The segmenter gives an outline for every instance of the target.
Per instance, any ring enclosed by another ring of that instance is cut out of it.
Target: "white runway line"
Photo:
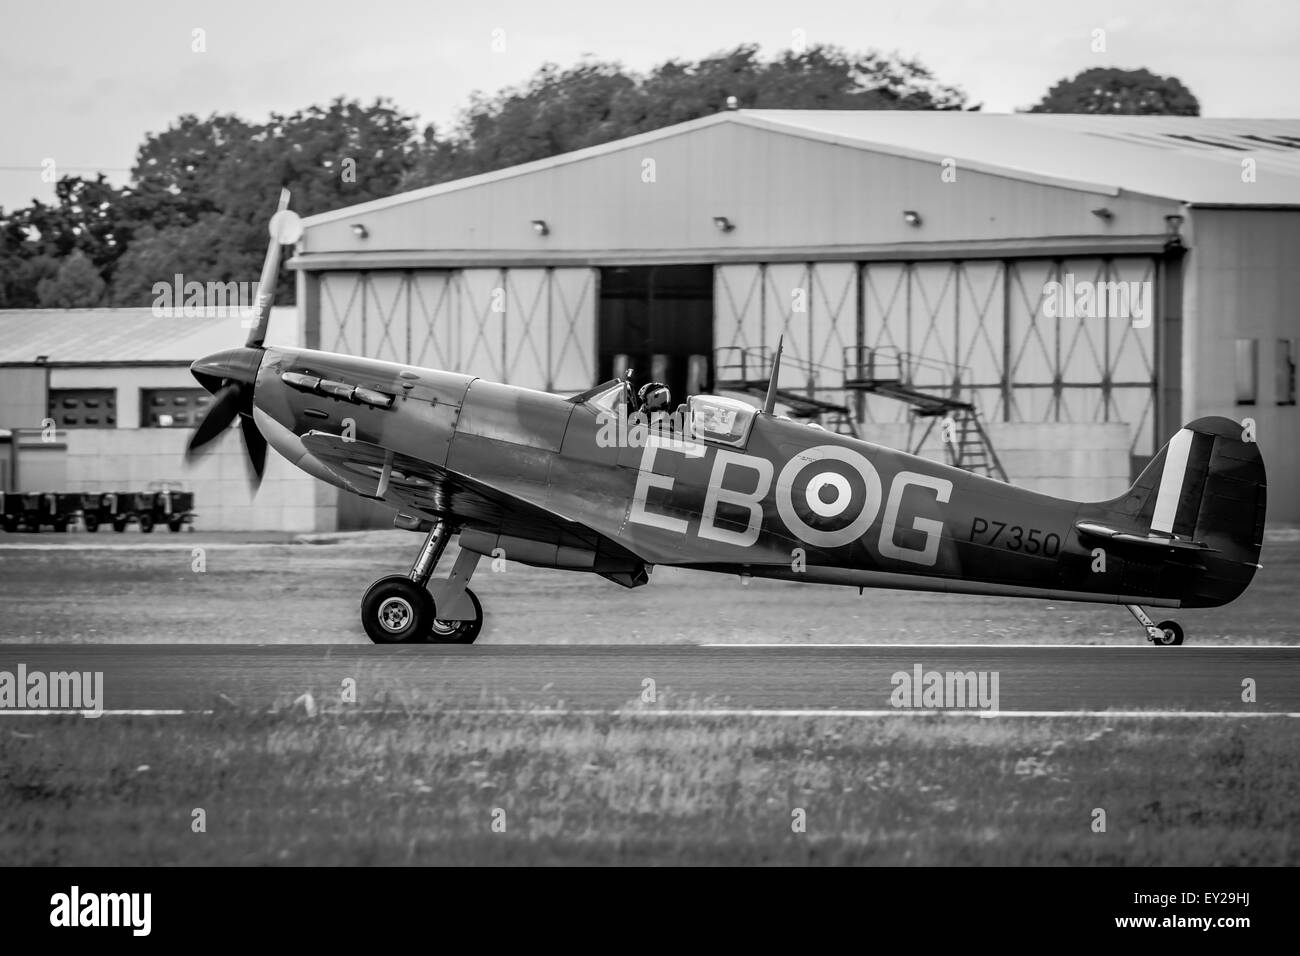
[[[45,709],[0,709],[0,716],[81,716],[89,718],[96,718],[102,716],[176,716],[191,713],[210,713],[210,711],[192,712],[179,709],[106,709],[102,711]]]
[[[726,717],[749,716],[772,717],[916,717],[936,715],[990,719],[1002,717],[1024,718],[1080,717],[1161,718],[1227,718],[1300,717],[1300,713],[1292,712],[1134,711],[993,711],[902,708],[858,710],[840,709],[770,709],[664,710],[631,711],[621,710],[545,710],[511,709],[495,710],[473,709],[440,711],[436,713],[460,715],[480,713],[543,716],[683,717]]]
[[[693,646],[704,648],[750,649],[756,648],[813,649],[860,648],[865,649],[895,648],[900,649],[972,650],[1045,649],[1091,649],[1108,651],[1123,647],[1140,648],[1145,645],[1135,643],[1113,644],[997,644],[953,643],[915,644],[893,643],[764,643],[709,643],[694,645],[657,645],[662,646]],[[1294,644],[1259,645],[1204,644],[1195,646],[1183,645],[1171,653],[1188,653],[1213,650],[1265,650],[1300,649],[1300,645]],[[616,646],[636,646],[632,645],[611,645]],[[533,645],[539,647],[549,645]]]
[[[552,717],[775,717],[783,718],[836,717],[870,718],[942,716],[947,717],[1004,718],[1146,718],[1150,719],[1195,718],[1255,719],[1260,718],[1300,718],[1300,712],[1146,711],[1025,711],[1005,710],[993,711],[928,709],[752,709],[620,710],[585,709],[574,710],[514,708],[468,708],[426,711],[408,711],[405,716],[454,716],[487,715]],[[215,714],[216,710],[146,709],[105,709],[99,716],[201,716]],[[0,710],[0,715],[23,716],[94,716],[93,712],[58,710]],[[401,712],[393,709],[345,709],[325,712],[321,715],[402,716]],[[267,714],[296,715],[297,709],[263,712]]]
[[[82,544],[0,543],[0,551],[121,551],[144,552],[171,551],[189,551],[196,547],[209,551],[267,548],[299,547],[291,542],[276,543],[262,542],[242,544],[226,542],[206,543],[199,541],[190,543],[161,541],[156,544],[152,542],[145,544],[102,544],[94,543]]]

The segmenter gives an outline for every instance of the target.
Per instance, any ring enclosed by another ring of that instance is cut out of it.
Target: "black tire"
[[[68,525],[67,520],[60,518],[52,522],[53,530],[58,533],[66,533]]]
[[[91,533],[97,532],[99,525],[99,521],[97,516],[92,514],[87,514],[82,517],[86,532]]]
[[[405,644],[422,642],[427,636],[434,622],[435,606],[433,599],[427,590],[401,575],[392,575],[375,581],[367,590],[361,603],[362,624],[368,636],[375,644]]]
[[[120,533],[125,531],[127,523],[125,519],[114,519],[112,523],[114,531]]]
[[[147,514],[141,514],[138,519],[141,533],[151,533],[154,529],[154,520],[152,516]]]
[[[1175,622],[1171,620],[1167,620],[1159,623],[1157,626],[1165,635],[1163,639],[1154,642],[1161,646],[1175,646],[1182,645],[1184,640],[1184,634],[1182,628]]]
[[[181,531],[183,524],[183,520],[179,519],[173,519],[168,522],[168,527],[171,532],[175,533]]]
[[[18,527],[18,522],[16,518],[7,515],[0,519],[0,524],[5,532],[12,533],[16,532]]]
[[[483,614],[481,604],[472,590],[466,588],[466,595],[470,598],[476,615],[474,619],[466,621],[444,621],[434,620],[426,639],[427,643],[446,644],[473,644],[481,632],[483,621]]]

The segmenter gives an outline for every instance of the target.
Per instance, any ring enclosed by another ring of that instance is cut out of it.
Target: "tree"
[[[1200,116],[1199,103],[1193,94],[1175,77],[1165,77],[1154,74],[1145,69],[1123,70],[1112,68],[1092,68],[1055,84],[1039,103],[1029,109],[1034,113],[1077,113],[1119,115],[1171,115]]]
[[[523,86],[505,89],[490,98],[476,92],[452,134],[442,140],[429,128],[417,167],[404,183],[406,188],[443,182],[543,158],[718,113],[733,95],[743,108],[891,109],[962,109],[966,96],[958,89],[941,84],[918,62],[878,53],[850,54],[837,47],[820,45],[766,62],[759,57],[757,46],[748,44],[693,62],[669,60],[642,76],[627,72],[617,63],[587,61],[567,70],[547,63]]]
[[[41,278],[37,285],[38,304],[42,308],[86,308],[98,305],[102,300],[106,285],[93,264],[81,250],[74,250],[60,265],[54,278]]]
[[[34,308],[41,303],[37,286],[42,279],[55,279],[60,264],[76,251],[83,254],[106,284],[111,280],[114,267],[130,240],[132,230],[124,217],[129,191],[113,187],[101,173],[94,180],[64,176],[55,184],[56,202],[52,206],[35,200],[31,206],[8,214],[0,210],[0,306]]]
[[[274,114],[263,124],[253,125],[233,116],[214,115],[205,120],[185,115],[163,134],[151,135],[141,149],[134,170],[136,181],[125,212],[138,233],[113,283],[110,300],[120,306],[151,304],[154,282],[171,282],[176,273],[200,282],[257,281],[268,240],[266,225],[282,185],[292,190],[292,209],[305,216],[393,194],[413,165],[418,142],[413,119],[382,99],[368,106],[338,98],[325,107],[313,106],[289,115]],[[294,301],[293,275],[281,270],[276,300],[287,305]]]

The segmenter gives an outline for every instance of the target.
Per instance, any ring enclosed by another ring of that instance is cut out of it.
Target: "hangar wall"
[[[943,184],[938,163],[754,128],[725,114],[559,157],[309,218],[299,256],[376,256],[395,252],[418,264],[488,265],[531,257],[529,264],[561,264],[567,259],[630,261],[634,253],[667,262],[716,261],[765,250],[795,259],[801,249],[825,250],[887,244],[1002,242],[1014,236],[1027,250],[1065,236],[1114,243],[1132,236],[1161,236],[1165,230],[1164,215],[1179,211],[1179,203],[1128,193],[1109,195],[1045,180],[1036,182],[963,167],[955,183]],[[1091,211],[1104,203],[1125,226],[1122,237]],[[923,210],[924,234],[903,220],[903,209]],[[724,214],[736,227],[721,234],[712,220]],[[535,219],[547,222],[547,234],[537,234],[529,224]],[[364,239],[352,230],[358,221],[366,226]]]
[[[1204,415],[1222,415],[1239,420],[1252,417],[1269,479],[1268,519],[1270,523],[1300,523],[1300,405],[1296,404],[1296,366],[1300,359],[1300,311],[1289,295],[1300,272],[1300,211],[1193,208],[1191,218],[1191,241],[1185,291],[1186,345],[1182,374],[1189,384],[1183,392],[1183,418],[1188,421]],[[1239,361],[1238,342],[1245,351]]]

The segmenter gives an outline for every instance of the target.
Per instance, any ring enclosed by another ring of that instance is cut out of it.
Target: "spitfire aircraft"
[[[1156,644],[1182,644],[1183,629],[1171,620],[1155,624],[1142,608],[1218,607],[1242,595],[1259,565],[1266,501],[1265,470],[1257,447],[1230,418],[1202,417],[1179,430],[1126,492],[1113,500],[1082,503],[1056,498],[776,415],[774,383],[761,410],[731,397],[693,395],[675,412],[648,420],[627,380],[613,380],[568,398],[464,374],[264,343],[282,243],[294,243],[302,230],[284,192],[275,216],[251,332],[244,345],[194,361],[191,372],[216,399],[189,443],[194,456],[238,418],[253,470],[260,480],[268,444],[298,468],[344,491],[384,503],[396,511],[394,526],[425,535],[408,573],[385,576],[371,584],[360,603],[363,628],[375,643],[473,643],[483,627],[483,608],[468,583],[483,556],[594,574],[627,588],[645,585],[656,565],[802,582],[1126,605]],[[451,537],[459,536],[459,555],[449,570],[434,577]],[[769,381],[777,382],[779,348]]]

